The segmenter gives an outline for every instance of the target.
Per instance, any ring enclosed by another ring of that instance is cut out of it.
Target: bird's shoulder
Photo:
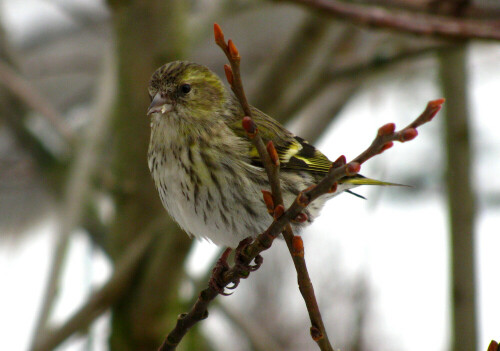
[[[304,171],[314,173],[326,174],[328,171],[332,162],[322,153],[318,149],[302,138],[293,134],[278,122],[258,109],[251,107],[252,111],[252,117],[259,129],[259,132],[265,143],[271,140],[276,148],[280,161],[280,169],[287,170]],[[246,133],[242,126],[242,111],[233,111],[230,118],[226,119],[227,126],[238,136],[247,139]],[[248,143],[248,154],[251,164],[258,167],[263,167],[257,150],[252,143]]]

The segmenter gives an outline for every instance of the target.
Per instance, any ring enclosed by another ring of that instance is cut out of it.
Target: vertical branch
[[[225,72],[229,83],[233,91],[240,102],[243,110],[246,115],[242,121],[243,126],[253,144],[257,150],[267,173],[271,189],[275,207],[274,216],[277,220],[284,210],[284,205],[279,177],[279,171],[280,163],[278,155],[272,141],[268,142],[267,147],[264,147],[264,143],[258,131],[258,128],[251,118],[252,114],[244,91],[240,73],[240,55],[231,39],[226,43],[221,28],[216,24],[214,24],[214,33],[216,42],[226,55],[231,66],[225,66]],[[284,229],[283,234],[296,269],[299,289],[304,299],[311,321],[311,335],[313,339],[323,351],[334,351],[328,338],[315,295],[312,283],[309,276],[304,256],[304,249],[302,240],[299,236],[295,236],[292,230],[290,223],[287,223]]]
[[[34,348],[39,339],[43,337],[50,314],[58,291],[60,278],[71,233],[80,220],[81,214],[85,207],[89,188],[91,184],[91,178],[95,170],[102,141],[106,138],[110,117],[110,110],[114,100],[114,88],[116,84],[114,55],[110,52],[105,57],[105,73],[102,78],[102,83],[96,95],[97,103],[91,117],[92,121],[87,127],[85,139],[77,154],[75,163],[69,173],[62,213],[62,223],[58,233],[56,246],[48,277],[47,286],[43,298],[41,311],[36,323],[35,332],[30,349]]]
[[[447,166],[446,175],[448,208],[451,233],[452,294],[453,308],[453,345],[452,350],[458,351],[473,350],[477,345],[477,330],[475,278],[474,271],[474,243],[475,201],[471,183],[472,158],[470,140],[470,130],[468,118],[468,102],[466,64],[466,45],[454,49],[442,51],[439,57],[440,72],[444,96],[450,101],[445,112],[445,119]]]

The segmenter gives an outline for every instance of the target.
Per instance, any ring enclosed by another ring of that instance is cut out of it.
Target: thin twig
[[[221,300],[216,300],[215,302],[218,309],[223,313],[230,323],[240,329],[244,333],[252,347],[253,350],[258,351],[284,351],[283,347],[280,345],[271,331],[266,329],[264,325],[251,318],[251,316],[239,314],[225,304],[220,302]]]
[[[149,231],[134,240],[128,247],[117,262],[115,266],[113,275],[100,289],[96,291],[88,298],[86,303],[77,311],[61,326],[46,333],[38,339],[32,349],[34,351],[40,351],[53,350],[73,334],[86,328],[117,301],[128,292],[130,286],[134,280],[136,270],[148,251],[157,231]]]
[[[357,63],[344,67],[331,70],[324,72],[315,79],[308,82],[305,82],[296,96],[301,98],[294,98],[290,104],[284,108],[280,110],[279,114],[293,114],[307,106],[312,100],[318,97],[328,84],[344,84],[345,81],[352,82],[359,79],[366,79],[369,74],[373,74],[399,63],[408,61],[443,50],[447,50],[456,46],[453,44],[434,44],[425,47],[414,49],[409,49],[390,56],[384,57],[376,56],[365,62]]]
[[[237,49],[230,39],[226,45],[221,28],[215,23],[214,28],[216,44],[221,48],[226,55],[231,66],[231,70],[226,69],[226,75],[233,91],[238,99],[246,115],[243,119],[243,126],[253,144],[257,148],[260,157],[263,162],[269,180],[275,207],[284,206],[279,176],[279,157],[271,140],[268,144],[266,148],[258,130],[258,126],[251,120],[252,115],[244,91],[240,73],[240,57]],[[311,335],[313,339],[317,343],[321,350],[328,351],[334,351],[329,341],[314,292],[313,286],[309,276],[304,256],[303,244],[301,238],[294,235],[291,225],[288,223],[285,227],[283,234],[296,269],[299,289],[304,299],[311,321]]]
[[[285,0],[288,2],[294,3],[317,10],[320,10],[336,18],[346,20],[359,25],[399,30],[414,34],[441,37],[451,39],[477,39],[500,40],[500,24],[498,20],[476,20],[455,18],[430,14],[389,11],[380,7],[361,5],[335,0]]]
[[[439,14],[447,16],[452,16],[456,14],[456,6],[450,6],[450,1],[443,1],[435,0],[433,5],[428,1],[387,0],[361,0],[356,2],[359,4],[374,6],[381,6],[385,8],[389,8],[406,11]],[[463,17],[466,17],[480,19],[498,19],[500,12],[498,5],[494,5],[493,1],[489,7],[487,3],[485,3],[481,6],[481,2],[467,1],[467,4],[460,5]],[[435,6],[440,3],[446,6]]]
[[[3,84],[6,87],[30,108],[44,116],[66,143],[70,145],[73,140],[73,131],[67,123],[63,116],[54,108],[50,102],[46,99],[28,82],[5,63],[0,61],[0,80]]]
[[[73,230],[80,220],[83,209],[84,210],[92,177],[98,164],[100,147],[107,134],[110,117],[110,109],[113,105],[114,97],[114,86],[116,82],[116,73],[114,69],[114,55],[109,51],[105,57],[105,72],[102,78],[101,88],[96,96],[96,105],[92,115],[92,120],[87,129],[85,138],[70,172],[66,186],[64,204],[62,211],[62,224],[58,232],[55,250],[48,276],[46,290],[43,297],[41,310],[36,323],[35,332],[30,349],[37,344],[39,339],[43,337],[49,316],[58,292],[59,282],[70,237]]]
[[[308,69],[322,44],[324,44],[324,39],[332,25],[332,21],[328,18],[324,16],[320,16],[315,12],[311,12],[304,18],[287,45],[272,61],[272,63],[266,68],[262,78],[257,83],[253,92],[248,95],[252,97],[253,105],[275,117],[288,118],[292,116],[286,115],[276,116],[276,103],[282,96],[286,95],[286,89],[290,88],[291,84],[296,77],[304,76],[304,72]]]
[[[224,51],[231,66],[225,65],[225,73],[232,90],[238,99],[245,115],[251,119],[252,113],[245,94],[242,83],[240,71],[240,58],[239,53],[231,39],[226,44],[222,31],[218,25],[214,23],[215,43]],[[254,130],[250,131],[252,143],[256,148],[263,163],[268,177],[270,180],[270,184],[273,195],[278,203],[282,203],[281,187],[280,187],[278,174],[279,168],[274,166],[274,163],[271,158],[261,137],[256,128],[249,125],[245,126],[245,118],[243,121],[245,130],[249,131],[248,127]],[[253,121],[247,122],[253,124]]]

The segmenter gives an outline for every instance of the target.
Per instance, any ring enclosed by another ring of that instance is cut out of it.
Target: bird
[[[270,189],[268,178],[258,152],[249,139],[242,125],[243,110],[239,101],[216,74],[203,65],[186,61],[173,61],[162,66],[153,73],[147,90],[152,101],[146,113],[150,118],[151,133],[147,158],[149,169],[163,205],[170,215],[189,236],[210,241],[217,245],[235,249],[243,239],[256,236],[266,230],[273,220],[266,207],[261,191]],[[289,131],[276,120],[251,105],[252,117],[265,143],[272,141],[279,156],[280,166],[279,174],[285,208],[290,205],[301,191],[319,182],[328,172],[332,163],[328,158],[310,143]],[[306,221],[292,223],[293,231],[298,234],[318,216],[326,200],[360,185],[398,185],[367,178],[361,175],[342,177],[334,193],[323,195],[310,204],[304,211]]]

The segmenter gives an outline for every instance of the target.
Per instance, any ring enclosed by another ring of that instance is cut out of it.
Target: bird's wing
[[[265,143],[272,140],[279,156],[280,162],[280,168],[284,170],[290,170],[305,171],[315,173],[326,174],[328,171],[332,162],[323,154],[312,145],[305,140],[299,137],[294,135],[275,120],[253,107],[253,118]],[[241,118],[231,121],[228,125],[236,135],[246,138],[246,134],[241,123]],[[263,167],[257,150],[250,142],[248,153],[252,165],[259,167]]]
[[[302,138],[294,135],[275,120],[257,109],[252,107],[252,117],[259,128],[259,132],[265,143],[272,140],[279,156],[281,170],[286,170],[303,171],[323,176],[327,174],[332,163],[327,157],[312,145]],[[385,182],[367,178],[357,173],[356,175],[343,177],[340,181],[342,183],[349,183],[355,185],[393,185],[400,186],[400,184]],[[247,135],[242,126],[241,118],[236,112],[232,119],[228,119],[227,124],[232,131],[237,135],[243,138],[247,139]],[[263,168],[257,149],[249,141],[248,152],[249,159],[252,165]]]

